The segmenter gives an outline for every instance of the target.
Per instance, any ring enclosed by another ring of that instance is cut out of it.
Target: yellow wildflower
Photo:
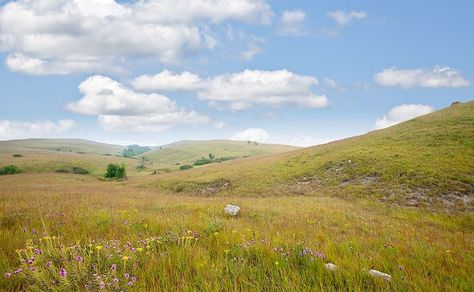
[[[103,247],[104,246],[99,245],[95,247],[99,252]]]
[[[126,261],[129,260],[130,257],[128,256],[124,256],[123,255],[122,260]]]
[[[139,247],[136,249],[138,252],[142,252],[143,250],[143,248]]]

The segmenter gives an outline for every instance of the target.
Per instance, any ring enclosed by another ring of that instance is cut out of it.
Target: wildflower
[[[276,260],[275,265],[277,265],[278,267],[279,263],[278,260],[277,262]]]
[[[218,236],[219,234],[219,232],[215,232],[214,235],[214,236]]]
[[[31,267],[29,268],[31,271],[35,271],[37,269],[35,267]]]
[[[63,268],[61,268],[60,271],[60,276],[64,278],[67,276],[67,271]]]
[[[41,255],[42,253],[41,249],[35,249],[34,252],[36,254]]]
[[[131,278],[131,281],[135,283],[137,280],[137,278],[135,276]]]
[[[104,246],[99,245],[95,247],[96,249],[96,250],[100,251],[103,247]]]
[[[46,262],[45,265],[46,267],[50,267],[52,264],[52,262],[50,261]]]
[[[101,281],[99,284],[99,288],[102,290],[103,289],[105,289],[105,285],[106,287],[105,282]]]
[[[112,264],[110,268],[112,271],[116,271],[116,269],[117,267],[115,263],[113,264]]]
[[[83,260],[83,258],[79,255],[76,256],[76,261],[78,262],[82,262]]]
[[[125,272],[124,277],[128,279],[130,276],[127,272],[126,274]]]
[[[23,270],[24,269],[20,268],[16,270],[15,269],[14,274],[18,274],[22,272]]]
[[[12,275],[12,273],[8,272],[4,274],[4,278],[8,278],[7,279],[11,277]]]
[[[135,283],[131,282],[126,283],[129,285],[127,286],[133,286],[133,284]]]
[[[142,252],[143,250],[143,248],[139,247],[136,249],[138,252]]]
[[[23,233],[26,233],[27,231],[27,227],[26,226],[22,228]]]
[[[127,261],[128,261],[130,257],[128,256],[124,256],[123,255],[122,260]]]
[[[119,279],[118,278],[114,278],[113,281],[113,283],[117,284],[119,281]]]

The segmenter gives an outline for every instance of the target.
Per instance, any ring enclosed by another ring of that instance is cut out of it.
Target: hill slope
[[[103,155],[107,154],[114,155],[119,155],[125,147],[124,146],[101,143],[82,139],[26,139],[22,140],[0,141],[0,153],[22,152],[36,150],[45,150],[63,152],[71,152],[83,154],[98,154]]]
[[[297,149],[298,147],[250,142],[242,141],[218,140],[211,140],[209,141],[182,141],[156,148],[156,149],[141,155],[153,162],[153,168],[164,168],[175,169],[180,165],[192,164],[197,160],[203,157],[207,158],[209,154],[213,154],[217,158],[238,158],[268,154],[274,154]]]
[[[177,174],[168,174],[160,176],[148,185],[177,192],[196,192],[202,194],[247,195],[254,196],[288,194],[300,195],[313,194],[328,194],[344,197],[380,198],[381,200],[414,206],[434,206],[452,209],[473,209],[474,185],[474,101],[463,104],[458,104],[425,116],[420,117],[383,130],[374,131],[364,135],[331,143],[272,156],[242,160],[214,166],[203,169],[196,169]]]

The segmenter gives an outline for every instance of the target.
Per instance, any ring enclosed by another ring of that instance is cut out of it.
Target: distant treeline
[[[150,148],[145,146],[141,146],[136,144],[132,145],[127,146],[127,148],[123,150],[122,155],[123,157],[127,157],[128,158],[142,154],[147,152],[150,151]]]

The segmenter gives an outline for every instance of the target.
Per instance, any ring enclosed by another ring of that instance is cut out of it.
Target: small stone
[[[333,271],[337,270],[337,266],[335,264],[331,263],[326,263],[325,266],[326,269],[332,271]]]
[[[238,206],[228,204],[224,209],[225,213],[231,216],[236,216],[238,215],[240,211],[240,207]]]
[[[391,281],[391,275],[375,270],[373,270],[373,269],[369,271],[369,275],[372,275],[370,276],[381,278],[387,281]]]

